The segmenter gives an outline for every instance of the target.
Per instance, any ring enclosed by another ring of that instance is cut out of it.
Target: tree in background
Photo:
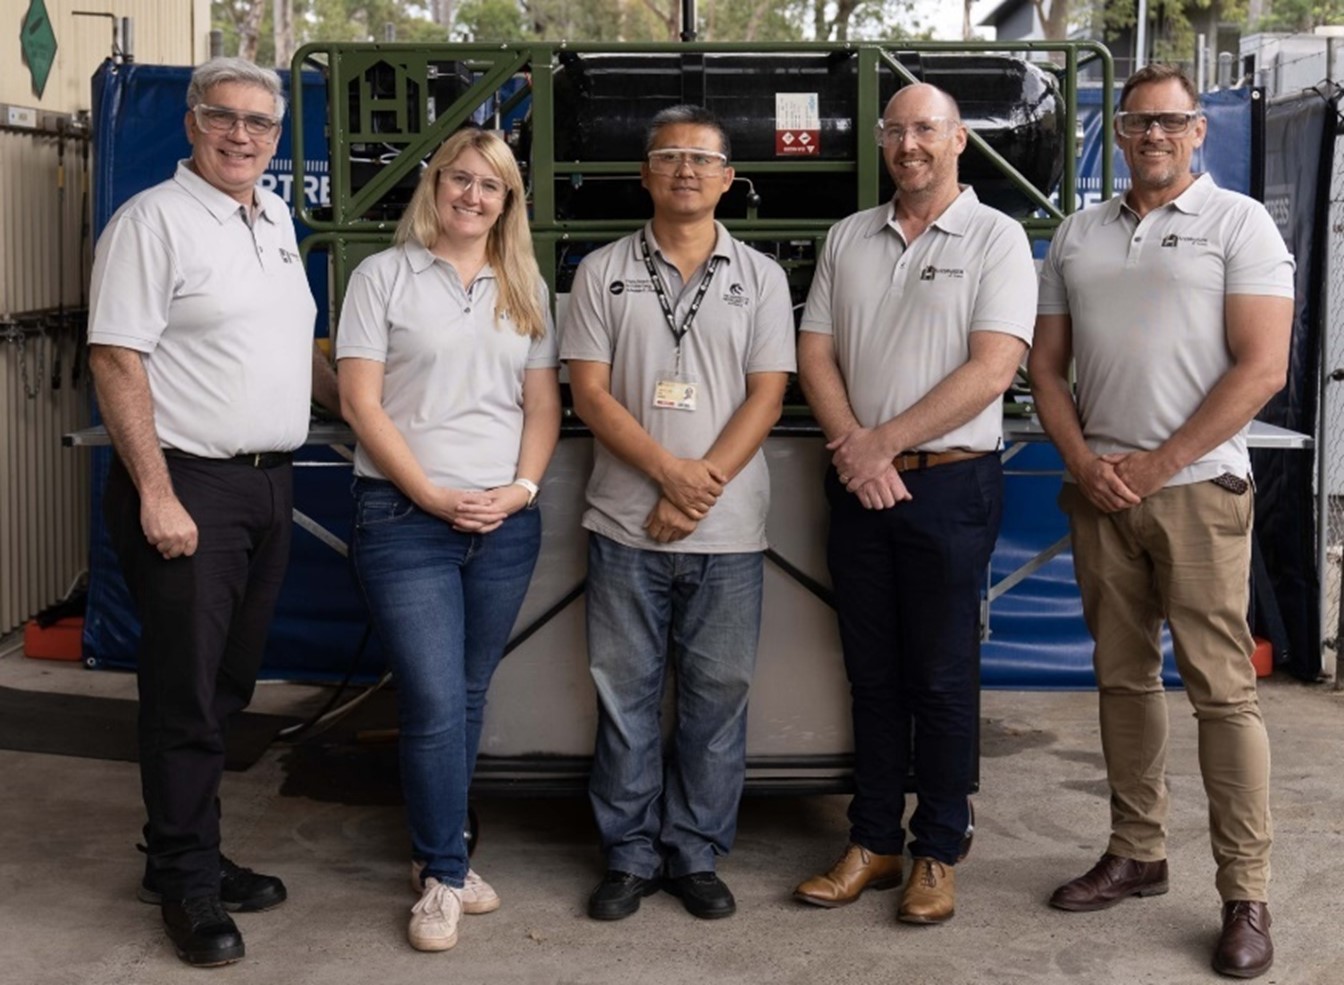
[[[1276,32],[1309,32],[1315,27],[1325,25],[1344,25],[1344,0],[1274,0],[1265,16],[1253,19],[1254,30]]]
[[[212,0],[213,26],[224,33],[224,52],[241,55],[262,64],[287,65],[295,48],[311,41],[384,41],[390,30],[398,42],[564,40],[579,42],[674,41],[680,36],[681,0]],[[841,41],[865,38],[900,39],[928,36],[913,19],[914,0],[698,0],[698,40],[728,42]]]

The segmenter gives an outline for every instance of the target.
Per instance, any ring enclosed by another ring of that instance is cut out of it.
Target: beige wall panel
[[[21,56],[19,29],[30,0],[0,0],[0,102],[55,112],[72,112],[90,108],[90,79],[103,60],[111,54],[112,22],[105,18],[75,17],[73,10],[105,12],[133,18],[133,53],[137,63],[194,66],[208,57],[210,0],[45,0],[58,45],[55,59],[41,100],[32,90],[29,70]]]
[[[63,191],[60,147],[55,137],[13,132],[0,132],[0,318],[61,306],[80,307],[85,291],[91,244],[81,244],[81,207],[85,183],[82,142],[71,140],[65,141]]]

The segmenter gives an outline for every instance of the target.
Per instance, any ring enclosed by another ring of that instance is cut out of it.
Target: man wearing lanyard
[[[615,921],[636,912],[642,899],[664,885],[698,918],[728,917],[736,910],[732,894],[715,873],[716,859],[731,849],[744,774],[747,699],[759,634],[769,477],[761,445],[780,414],[788,374],[795,366],[790,295],[779,265],[733,238],[713,219],[716,205],[733,180],[728,137],[712,113],[697,106],[675,106],[655,116],[648,131],[641,180],[653,200],[654,218],[641,231],[595,251],[580,264],[561,333],[561,355],[568,363],[575,410],[597,438],[583,526],[590,531],[586,613],[590,666],[599,701],[599,724],[589,793],[609,871],[588,900],[590,917]],[[671,745],[663,752],[660,712],[668,662],[676,675],[676,727]]]

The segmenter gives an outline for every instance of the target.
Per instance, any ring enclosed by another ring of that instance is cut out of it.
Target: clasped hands
[[[712,508],[724,491],[728,478],[716,465],[706,459],[686,459],[676,458],[666,465],[658,477],[661,495],[643,525],[649,537],[659,543],[671,543],[689,536]]]
[[[428,512],[446,521],[458,532],[470,534],[486,534],[498,529],[507,517],[524,508],[529,501],[529,491],[520,486],[510,484],[481,491],[468,491],[436,486],[427,504],[418,504]]]
[[[857,496],[863,506],[868,509],[886,509],[913,498],[892,462],[901,449],[891,450],[881,432],[876,429],[857,427],[827,443],[826,448],[833,452],[832,462],[842,483],[849,492]]]
[[[1113,513],[1132,507],[1162,488],[1177,470],[1170,467],[1157,451],[1137,451],[1125,453],[1110,453],[1092,457],[1079,467],[1070,469],[1079,489],[1090,502],[1102,512]]]

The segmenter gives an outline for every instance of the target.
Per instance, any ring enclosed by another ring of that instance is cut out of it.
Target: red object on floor
[[[27,657],[42,659],[77,661],[82,659],[81,641],[84,621],[83,617],[66,617],[45,628],[39,627],[34,619],[25,624],[24,635],[24,652]]]
[[[1272,674],[1274,667],[1274,656],[1272,643],[1268,640],[1258,637],[1253,637],[1256,645],[1251,658],[1257,677],[1267,677]]]

